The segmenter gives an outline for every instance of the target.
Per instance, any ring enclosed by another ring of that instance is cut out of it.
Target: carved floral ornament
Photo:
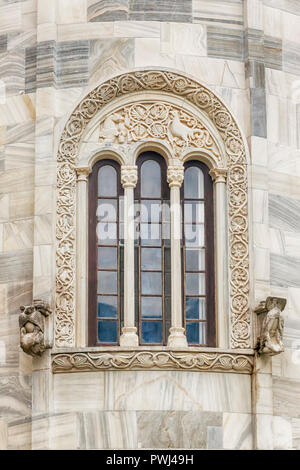
[[[226,151],[226,158],[228,197],[230,305],[230,339],[232,348],[250,348],[249,276],[247,166],[244,143],[237,124],[228,110],[214,93],[188,77],[172,72],[154,70],[150,71],[137,71],[117,76],[98,86],[87,95],[74,110],[64,128],[59,145],[57,179],[57,218],[56,233],[57,243],[55,337],[57,347],[74,346],[75,336],[75,279],[76,229],[75,225],[76,203],[76,165],[80,141],[89,122],[104,106],[116,98],[138,92],[150,90],[161,93],[162,99],[156,104],[143,103],[125,106],[100,122],[100,141],[110,141],[120,144],[134,142],[155,136],[156,139],[167,140],[178,160],[182,159],[183,152],[196,147],[209,150],[222,165],[214,138],[198,119],[190,113],[170,105],[164,102],[164,92],[184,99],[205,113],[223,140]],[[168,169],[168,181],[180,185],[182,170],[179,164],[177,169]],[[122,180],[133,187],[136,183],[135,168],[122,172]]]

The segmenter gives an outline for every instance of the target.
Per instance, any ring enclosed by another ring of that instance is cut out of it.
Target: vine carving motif
[[[167,351],[154,352],[148,351],[123,351],[121,352],[107,352],[95,353],[97,352],[83,353],[79,352],[73,353],[65,353],[55,354],[52,359],[52,368],[55,373],[70,371],[115,370],[123,370],[159,369],[172,370],[177,369],[199,371],[219,371],[228,372],[251,373],[253,368],[253,357],[241,354],[215,353],[171,352]]]
[[[56,233],[57,243],[55,339],[57,347],[74,346],[75,304],[75,212],[76,177],[75,166],[80,139],[88,123],[105,104],[122,95],[149,90],[170,93],[182,97],[206,113],[219,132],[224,142],[227,155],[228,183],[229,225],[231,339],[231,348],[251,348],[250,331],[249,296],[249,276],[247,174],[245,151],[241,134],[233,117],[221,101],[209,90],[195,81],[180,74],[164,71],[154,70],[150,71],[137,71],[117,76],[103,83],[90,92],[79,104],[70,117],[62,133],[58,154],[57,191],[57,218]],[[119,132],[110,139],[126,140],[142,132],[167,133],[177,151],[190,145],[196,135],[213,145],[203,133],[203,129],[194,123],[188,113],[178,111],[171,116],[171,125],[165,130],[162,119],[159,127],[148,125],[144,128],[137,124],[133,133],[132,123],[127,129],[128,122],[113,117],[112,121]],[[110,123],[103,124],[101,129],[103,139],[107,138]],[[141,105],[140,113],[151,116],[152,109]],[[161,109],[162,117],[167,108],[163,103]],[[134,118],[139,121],[138,114]],[[156,108],[156,113],[161,112]]]

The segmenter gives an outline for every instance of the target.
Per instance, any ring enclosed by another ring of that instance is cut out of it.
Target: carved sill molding
[[[86,371],[113,370],[176,370],[197,371],[201,372],[206,371],[229,372],[251,374],[253,369],[253,355],[240,353],[180,351],[173,351],[125,350],[114,351],[106,350],[108,351],[76,352],[58,353],[52,355],[52,369],[54,373],[60,373]]]

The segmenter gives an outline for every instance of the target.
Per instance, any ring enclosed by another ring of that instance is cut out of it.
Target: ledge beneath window
[[[227,372],[247,374],[251,374],[253,370],[254,354],[254,349],[240,350],[227,350],[215,348],[188,348],[177,350],[159,346],[161,347],[142,347],[134,348],[106,347],[74,348],[53,350],[51,354],[53,373],[59,373],[89,371],[114,370],[173,370]]]

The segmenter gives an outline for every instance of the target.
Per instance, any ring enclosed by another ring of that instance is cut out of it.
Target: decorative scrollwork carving
[[[45,349],[49,348],[50,344],[45,340],[45,318],[51,314],[51,311],[48,304],[41,300],[34,300],[33,305],[20,307],[21,312],[19,316],[20,336],[20,345],[24,352],[34,357],[41,356]]]
[[[126,165],[128,166],[122,166],[121,169],[121,181],[122,185],[124,188],[128,187],[135,188],[137,183],[138,176],[137,175],[137,166],[133,165],[133,166]]]
[[[121,351],[115,352],[109,351],[107,352],[86,352],[62,353],[53,355],[52,360],[52,368],[54,373],[73,371],[114,370],[125,370],[158,369],[171,370],[214,371],[246,373],[249,374],[253,371],[253,357],[241,354],[217,353],[176,352],[162,351],[157,352],[147,351]]]
[[[135,104],[117,109],[114,113],[106,117],[100,124],[99,139],[100,143],[108,143],[129,144],[150,138],[167,141],[172,149],[175,158],[179,158],[186,149],[190,147],[203,148],[209,149],[222,164],[217,146],[211,134],[203,124],[194,116],[181,109],[162,101],[151,103],[142,101]]]
[[[101,125],[100,138],[122,143],[130,139],[134,141],[146,137],[167,138],[179,159],[183,150],[196,145],[209,150],[214,153],[216,148],[214,139],[203,125],[193,116],[180,108],[173,107],[163,102],[163,93],[171,93],[187,100],[205,113],[215,126],[224,142],[227,155],[226,167],[228,171],[227,180],[228,186],[229,230],[231,337],[231,348],[251,348],[249,301],[249,275],[247,173],[245,149],[240,131],[233,117],[224,105],[212,92],[188,77],[172,72],[153,70],[131,72],[113,78],[95,88],[84,98],[71,115],[62,133],[58,156],[57,187],[57,224],[56,228],[57,246],[55,334],[57,347],[74,346],[75,304],[75,212],[76,176],[75,167],[80,139],[88,123],[105,104],[122,95],[149,90],[161,92],[162,100],[156,103],[149,104],[141,103],[128,106],[117,112]]]

